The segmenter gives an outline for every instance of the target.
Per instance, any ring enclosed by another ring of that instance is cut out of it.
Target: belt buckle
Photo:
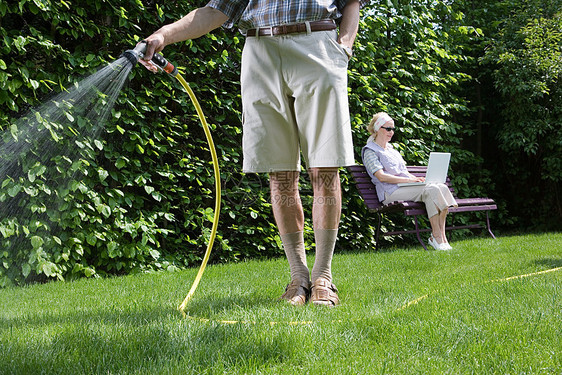
[[[255,29],[255,35],[258,39],[260,36],[272,36],[274,35],[272,26],[268,26],[270,27],[258,27]],[[265,31],[269,29],[269,35]]]

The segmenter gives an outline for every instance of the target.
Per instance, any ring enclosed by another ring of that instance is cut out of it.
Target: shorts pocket
[[[333,50],[335,55],[331,56],[334,58],[336,57],[339,59],[341,58],[345,63],[347,65],[349,58],[345,50],[342,45],[340,45],[337,41],[337,37],[338,35],[336,31],[332,31],[334,32],[327,32],[325,33],[325,37],[327,41],[332,48],[331,50]]]

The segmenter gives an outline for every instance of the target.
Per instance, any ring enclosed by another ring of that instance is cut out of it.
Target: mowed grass
[[[64,283],[60,282],[0,290],[0,374],[384,374],[562,374],[562,269],[562,233],[497,238],[475,238],[454,242],[452,252],[425,251],[421,248],[395,249],[391,251],[336,254],[333,265],[335,284],[339,287],[342,306],[332,309],[309,306],[295,308],[277,300],[289,280],[286,260],[257,261],[208,267],[200,285],[188,307],[188,317],[184,319],[177,309],[191,285],[198,269],[174,273],[158,273],[106,279],[95,279]]]

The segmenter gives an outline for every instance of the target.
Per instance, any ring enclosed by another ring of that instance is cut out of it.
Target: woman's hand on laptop
[[[425,181],[425,177],[421,177],[411,176],[411,178],[407,181],[410,182],[423,182]]]

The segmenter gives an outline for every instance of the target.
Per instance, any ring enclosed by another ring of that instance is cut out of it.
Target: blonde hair
[[[391,117],[385,112],[377,112],[372,118],[370,122],[367,126],[367,129],[370,135],[375,135],[376,138],[376,133],[378,130],[379,129],[375,130],[375,124],[380,117],[384,116]]]

